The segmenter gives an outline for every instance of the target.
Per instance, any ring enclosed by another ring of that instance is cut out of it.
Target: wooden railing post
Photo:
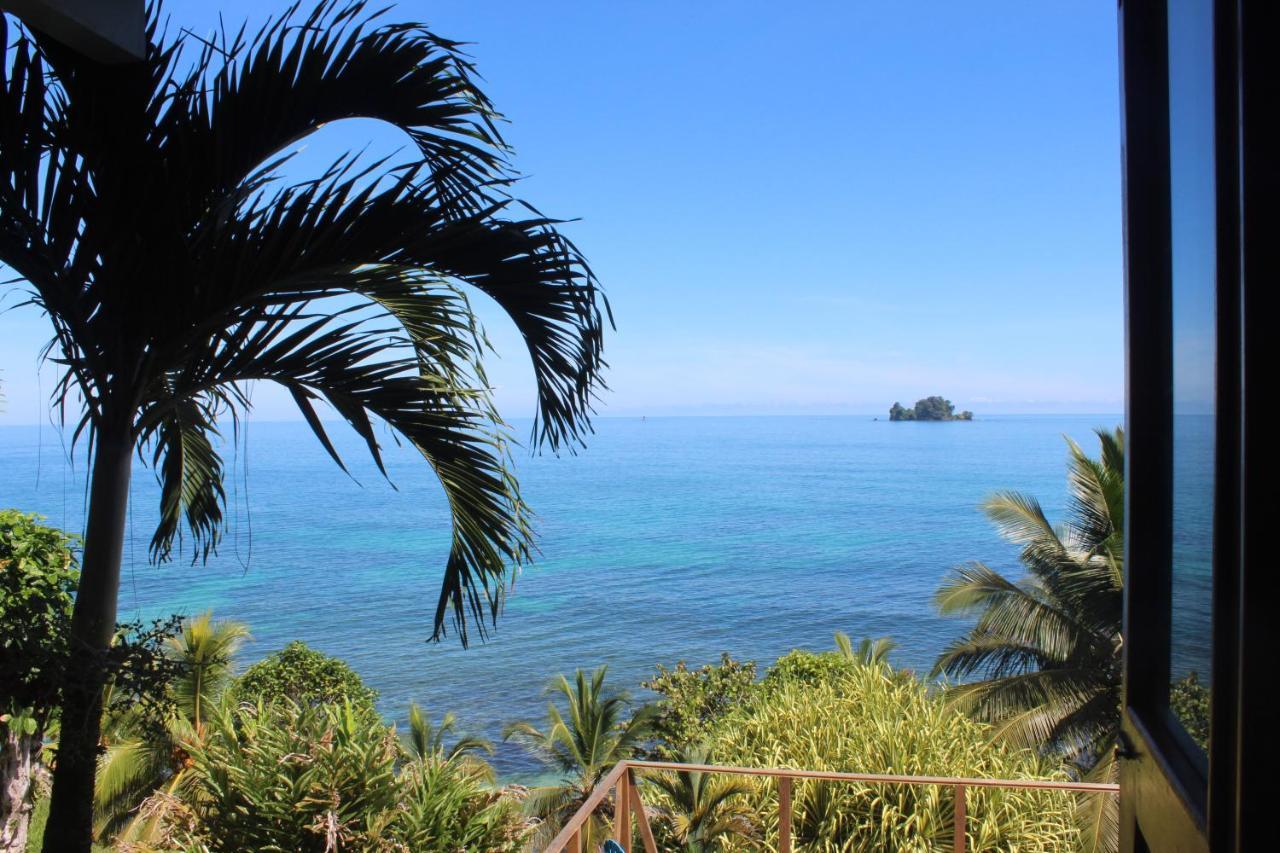
[[[790,777],[780,777],[779,782],[779,853],[791,853],[791,830],[792,818],[791,785],[792,781]]]
[[[617,778],[615,790],[615,822],[614,831],[615,839],[622,847],[625,853],[631,853],[631,839],[632,831],[630,817],[630,774],[625,772]]]
[[[631,807],[638,825],[645,853],[657,853],[655,838],[642,802],[634,771],[628,770],[627,776]]]
[[[581,830],[577,830],[573,835],[567,848],[566,847],[567,853],[583,853],[582,834]]]
[[[954,815],[954,847],[955,853],[965,853],[967,842],[967,824],[966,785],[958,784],[953,787],[955,792]]]

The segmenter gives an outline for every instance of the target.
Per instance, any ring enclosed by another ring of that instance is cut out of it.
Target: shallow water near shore
[[[246,450],[228,451],[230,527],[218,555],[206,565],[190,565],[190,557],[157,568],[146,561],[159,493],[150,471],[137,470],[120,597],[120,619],[205,611],[249,623],[254,639],[242,656],[246,664],[298,639],[349,661],[380,694],[381,711],[402,721],[412,700],[436,717],[452,709],[466,730],[496,739],[504,722],[543,715],[545,682],[556,673],[609,663],[611,681],[634,689],[659,664],[713,662],[722,651],[766,664],[793,647],[830,648],[836,629],[857,637],[891,635],[899,643],[893,662],[922,671],[966,623],[937,616],[930,598],[951,566],[976,558],[1017,576],[1017,549],[999,540],[978,505],[996,489],[1015,489],[1038,497],[1052,521],[1061,520],[1067,502],[1064,433],[1093,451],[1092,428],[1118,425],[1119,415],[981,417],[964,423],[895,423],[863,417],[600,418],[588,448],[573,456],[516,454],[516,465],[539,530],[539,559],[522,573],[489,640],[463,650],[452,633],[440,644],[427,643],[449,541],[448,511],[428,469],[386,437],[391,487],[362,456],[361,442],[334,426],[358,484],[338,470],[301,423],[250,423]],[[66,529],[79,530],[84,510],[83,455],[69,468],[57,432],[47,427],[0,427],[0,506],[36,511]],[[495,762],[504,779],[533,782],[546,770],[514,745],[500,745]],[[1203,584],[1183,583],[1181,608],[1208,608],[1207,574]],[[1193,637],[1178,639],[1184,670],[1207,653]],[[1181,522],[1184,532],[1203,522],[1192,517]],[[525,437],[530,424],[516,422],[516,435]]]

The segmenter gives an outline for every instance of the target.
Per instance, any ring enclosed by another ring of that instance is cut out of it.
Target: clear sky
[[[610,386],[600,414],[870,413],[937,392],[976,412],[1119,412],[1123,396],[1121,203],[1116,15],[1114,0],[752,2],[484,2],[401,0],[389,17],[427,22],[442,36],[468,41],[490,96],[511,122],[505,130],[527,179],[520,193],[552,216],[581,218],[567,229],[592,262],[612,302],[618,328],[606,342]],[[0,315],[0,376],[6,397],[0,423],[30,423],[46,415],[51,371],[37,382],[36,355],[49,330],[36,312],[20,308]],[[489,369],[508,417],[532,414],[532,375],[513,331],[489,305],[480,308],[501,356]],[[218,22],[260,21],[288,5],[282,0],[167,0],[172,23],[205,34]],[[310,143],[304,166],[346,148],[394,149],[405,141],[368,123],[335,124]],[[260,419],[292,417],[282,397],[258,393]]]

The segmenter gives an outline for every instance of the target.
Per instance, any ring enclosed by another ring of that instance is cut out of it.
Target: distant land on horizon
[[[937,422],[960,421],[973,421],[973,412],[967,410],[956,413],[954,403],[942,397],[936,395],[920,399],[910,410],[895,401],[889,412],[889,421],[932,421]]]

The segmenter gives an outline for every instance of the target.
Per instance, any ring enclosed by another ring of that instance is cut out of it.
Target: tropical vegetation
[[[236,682],[235,697],[237,701],[270,704],[286,699],[300,705],[341,704],[346,701],[361,709],[374,710],[378,692],[367,686],[356,672],[344,661],[311,648],[300,641],[293,641],[277,652],[250,666]]]
[[[1070,498],[1067,521],[1055,528],[1035,498],[1016,492],[1000,492],[985,502],[984,510],[1004,538],[1019,546],[1023,578],[1012,580],[981,561],[956,568],[937,592],[936,603],[944,614],[977,614],[975,626],[944,650],[933,671],[962,681],[947,690],[950,703],[993,725],[998,736],[1012,744],[1062,756],[1089,780],[1114,781],[1117,773],[1114,756],[1120,722],[1123,581],[1124,433],[1099,429],[1100,456],[1095,459],[1068,438]],[[1114,796],[1096,796],[1084,801],[1092,831],[1083,839],[1086,849],[1114,849],[1119,819]]]
[[[407,757],[393,727],[385,725],[375,713],[352,704],[302,705],[286,699],[273,705],[222,707],[211,720],[209,736],[192,748],[190,790],[175,804],[164,803],[164,793],[151,798],[155,807],[170,810],[165,845],[188,846],[194,842],[211,851],[280,850],[321,852],[343,849],[378,851],[451,850],[513,851],[521,849],[524,826],[518,805],[470,773],[467,767],[437,755]]]
[[[486,759],[493,744],[458,732],[452,713],[435,721],[414,704],[403,732],[384,722],[372,705],[373,693],[347,665],[295,642],[236,676],[235,659],[248,634],[245,626],[203,614],[175,628],[163,625],[148,632],[166,680],[158,696],[141,701],[153,687],[124,667],[108,686],[95,800],[96,837],[122,851],[273,849],[517,850],[546,843],[619,760],[649,755],[694,764],[716,763],[1010,778],[1065,778],[1068,770],[1051,751],[1022,748],[959,709],[950,692],[940,693],[888,660],[894,644],[887,638],[854,640],[838,632],[832,651],[792,650],[756,677],[757,665],[728,657],[701,668],[659,666],[649,684],[658,701],[640,706],[607,682],[607,667],[554,679],[545,724],[513,723],[505,732],[548,762],[561,779],[528,792],[499,787]],[[796,783],[793,831],[797,850],[922,850],[950,839],[952,803],[946,788]],[[776,787],[769,781],[686,771],[642,773],[639,779],[649,819],[662,850],[692,851],[769,849],[776,841]],[[1084,843],[1070,795],[1028,791],[969,792],[970,833],[972,849],[1066,850]],[[611,807],[606,803],[587,826],[589,845],[611,833]],[[315,692],[288,679],[291,660],[315,677]],[[120,642],[139,644],[139,628],[128,628]]]
[[[970,411],[963,411],[956,414],[954,405],[948,400],[940,396],[932,396],[918,400],[914,407],[907,408],[896,402],[890,407],[889,416],[890,421],[971,421],[974,414]]]
[[[1006,778],[1066,778],[1061,768],[1036,752],[992,741],[992,728],[956,710],[915,677],[902,677],[886,665],[857,665],[830,669],[821,679],[780,677],[763,683],[756,699],[722,719],[709,745],[722,764],[841,771],[867,770],[889,774]],[[953,834],[954,799],[947,786],[846,784],[826,782],[796,782],[793,793],[793,838],[796,850],[943,850]],[[967,793],[969,850],[1072,850],[1078,840],[1071,796],[1041,791],[992,789]],[[766,848],[777,844],[777,785],[759,780],[747,801],[761,821]]]
[[[719,664],[709,664],[691,670],[683,659],[670,669],[659,663],[656,675],[640,685],[661,697],[654,705],[651,727],[651,743],[647,757],[655,760],[674,761],[686,750],[698,748],[708,737],[714,724],[728,712],[746,700],[754,692],[757,675],[755,661],[739,662],[722,652]]]
[[[236,425],[250,409],[249,383],[270,382],[286,389],[323,447],[342,465],[316,407],[326,404],[362,437],[380,468],[379,425],[419,452],[437,476],[452,511],[453,544],[434,609],[433,636],[441,637],[449,619],[463,640],[497,616],[511,572],[531,555],[530,517],[508,463],[509,435],[493,409],[480,360],[486,343],[459,285],[476,288],[507,312],[526,342],[539,389],[534,442],[555,447],[582,440],[600,377],[607,312],[590,269],[553,221],[518,203],[509,193],[515,179],[493,109],[460,46],[417,24],[391,23],[359,0],[321,0],[311,13],[294,7],[253,34],[232,25],[200,38],[181,26],[166,27],[162,2],[150,4],[144,59],[136,63],[101,66],[0,14],[0,261],[7,269],[3,287],[17,287],[52,323],[51,360],[62,372],[53,392],[55,411],[71,416],[73,438],[92,460],[80,580],[67,638],[80,652],[69,657],[60,699],[62,728],[45,849],[57,853],[88,849],[107,653],[113,637],[133,460],[154,468],[162,488],[151,557],[161,562],[187,546],[198,560],[215,551],[224,522],[222,425]],[[357,117],[381,121],[403,132],[411,144],[396,162],[343,153],[316,174],[298,175],[297,143],[333,121]]]
[[[527,813],[541,822],[534,841],[545,844],[578,809],[614,765],[637,754],[652,731],[653,707],[645,705],[633,710],[628,692],[606,685],[607,666],[602,666],[589,674],[579,668],[572,682],[563,674],[553,680],[549,688],[553,698],[548,704],[545,723],[541,729],[527,721],[512,722],[504,729],[504,739],[515,739],[543,759],[561,775],[559,783],[533,788],[525,804]],[[584,840],[588,850],[603,840],[607,831],[605,822],[595,817],[587,826]],[[563,708],[556,703],[563,700]]]
[[[670,846],[691,853],[711,853],[722,850],[732,850],[759,840],[759,822],[750,799],[756,788],[749,780],[697,771],[674,771],[648,774],[644,779],[651,787],[652,806],[658,830],[655,834]],[[716,757],[706,745],[687,748],[673,757],[676,762],[693,765],[714,765]]]
[[[62,671],[66,655],[74,594],[79,576],[74,550],[77,540],[59,530],[45,525],[41,517],[12,510],[0,510],[0,739],[0,852],[25,851],[46,731],[54,721],[61,695]]]

